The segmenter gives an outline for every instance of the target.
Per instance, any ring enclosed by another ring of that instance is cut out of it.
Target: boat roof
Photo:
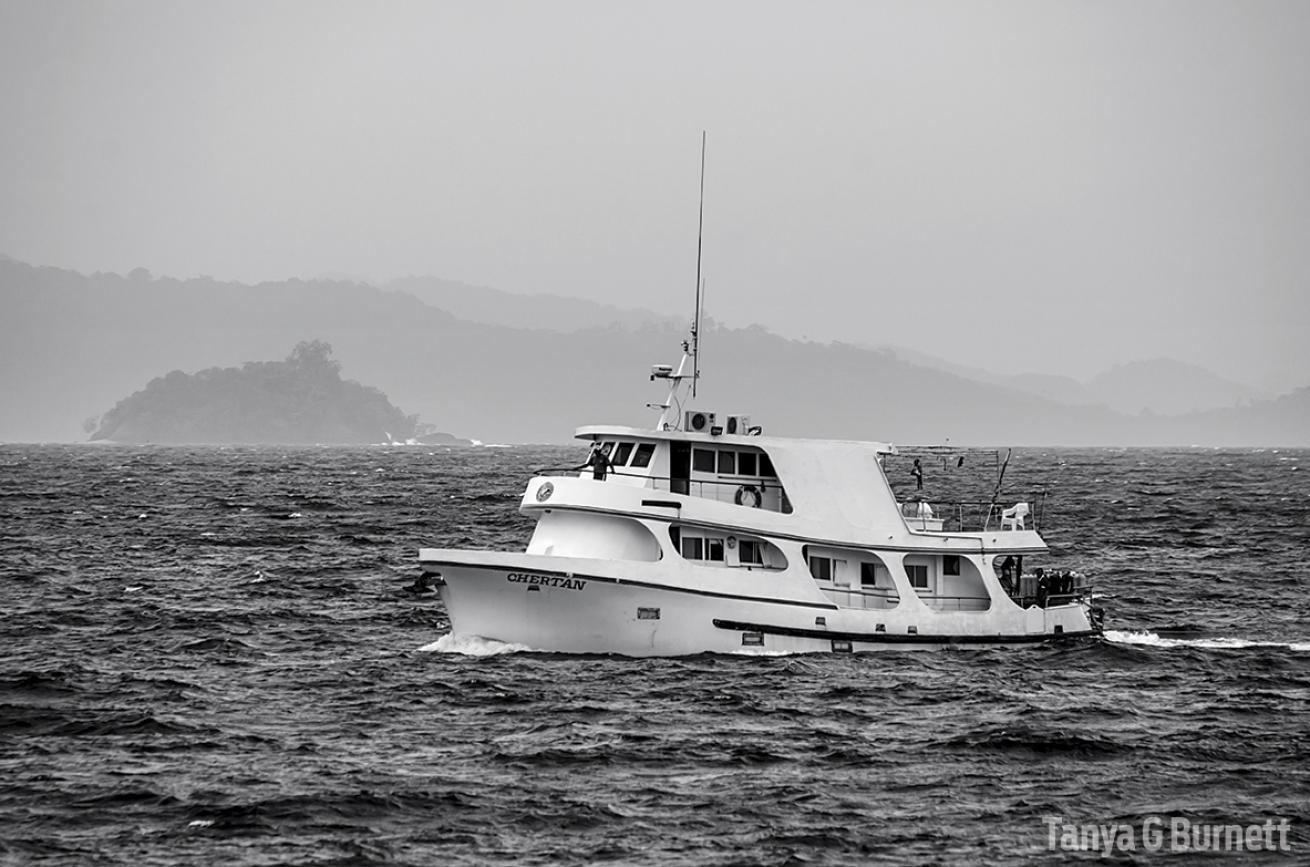
[[[817,452],[849,452],[859,450],[888,455],[899,455],[895,444],[870,441],[815,439],[750,435],[715,434],[677,430],[662,430],[615,425],[586,425],[576,428],[575,438],[589,440],[605,437],[624,438],[637,440],[670,441],[710,444],[718,443],[760,447],[765,449],[802,450]]]

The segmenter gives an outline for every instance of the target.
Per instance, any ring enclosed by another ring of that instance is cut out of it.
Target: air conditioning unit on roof
[[[708,433],[712,427],[716,424],[716,413],[700,410],[688,410],[685,415],[685,421],[684,430],[691,432],[701,432]]]
[[[747,435],[751,427],[750,415],[729,415],[726,420],[725,429],[725,433],[732,435]]]

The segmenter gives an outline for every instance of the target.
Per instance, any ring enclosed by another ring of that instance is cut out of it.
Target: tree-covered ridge
[[[191,375],[175,370],[150,382],[146,387],[123,400],[102,417],[91,439],[133,443],[329,443],[338,444],[386,442],[390,438],[401,441],[416,435],[419,425],[417,416],[407,416],[378,389],[340,378],[340,368],[328,343],[317,340],[299,343],[284,362],[249,362],[239,368],[210,368]]]

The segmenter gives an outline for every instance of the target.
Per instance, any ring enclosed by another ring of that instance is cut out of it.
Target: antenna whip
[[[696,275],[696,304],[692,334],[692,355],[693,359],[692,398],[696,397],[699,374],[699,358],[698,353],[702,300],[702,280],[701,276],[702,254],[704,186],[706,142],[706,131],[702,130],[702,141],[699,206]]]

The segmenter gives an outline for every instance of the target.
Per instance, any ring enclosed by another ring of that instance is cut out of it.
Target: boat
[[[1030,643],[1100,634],[1102,615],[1083,576],[1063,570],[1024,569],[1024,562],[1049,551],[1037,528],[1044,499],[998,504],[1006,458],[989,502],[945,507],[913,494],[898,497],[888,478],[885,461],[900,454],[894,444],[768,437],[748,414],[719,414],[697,403],[702,286],[698,240],[696,314],[678,366],[654,365],[649,380],[669,382],[666,399],[646,406],[661,412],[654,428],[597,425],[578,428],[574,436],[592,446],[585,466],[539,471],[526,485],[518,509],[537,521],[525,552],[425,548],[419,552],[424,585],[438,587],[454,634],[549,652],[663,657],[707,653],[796,653]]]
[[[574,436],[592,447],[585,466],[540,470],[527,482],[518,510],[537,521],[525,552],[424,548],[419,557],[425,575],[439,590],[454,633],[549,652],[663,657],[704,653],[799,653],[1033,643],[1098,635],[1103,621],[1090,585],[1077,572],[1024,568],[1049,550],[1037,527],[1046,501],[934,504],[917,494],[896,495],[885,462],[901,454],[894,444],[766,436],[749,415],[725,415],[690,404],[687,392],[698,376],[693,337],[676,370],[666,364],[653,366],[650,379],[670,382],[654,428],[602,425],[579,427]]]

